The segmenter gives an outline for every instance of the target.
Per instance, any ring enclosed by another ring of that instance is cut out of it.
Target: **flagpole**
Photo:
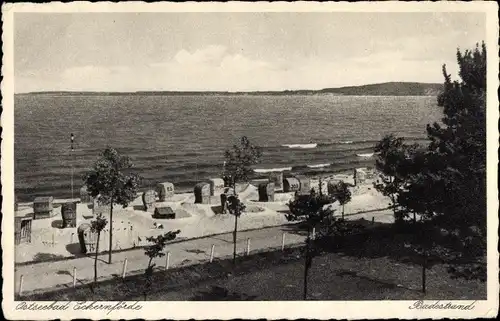
[[[224,181],[224,187],[226,184],[226,179],[227,181],[225,169],[226,165],[226,161],[223,162],[222,173],[222,177]]]
[[[73,180],[74,172],[73,164],[74,152],[73,154],[74,148],[74,144],[73,146],[74,140],[74,136],[72,132],[71,135],[71,149],[70,153],[71,157],[71,195],[72,201],[74,198],[74,184]]]

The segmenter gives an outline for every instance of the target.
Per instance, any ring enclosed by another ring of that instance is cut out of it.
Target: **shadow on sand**
[[[51,222],[51,227],[54,228],[62,229],[63,227],[63,221],[60,219],[56,219]]]
[[[222,206],[218,205],[220,206],[212,206],[211,208],[213,212],[217,215],[218,214],[223,214],[222,211]]]
[[[184,250],[189,253],[200,254],[206,254],[206,252],[202,250],[196,249],[191,249],[187,250]]]
[[[144,206],[142,205],[134,205],[132,206],[134,211],[145,211],[144,208]]]
[[[66,250],[70,253],[75,257],[83,257],[87,256],[86,254],[82,253],[80,244],[78,243],[71,243],[66,245]]]
[[[47,261],[64,259],[67,257],[60,255],[49,253],[38,253],[33,257],[33,261],[37,262],[38,261]]]

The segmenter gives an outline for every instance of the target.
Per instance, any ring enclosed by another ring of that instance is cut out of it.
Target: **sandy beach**
[[[178,193],[165,202],[156,202],[156,207],[164,205],[168,206],[182,218],[170,219],[154,219],[151,212],[144,211],[140,195],[127,207],[115,206],[113,213],[113,250],[124,250],[148,244],[146,237],[160,234],[172,230],[180,230],[179,239],[188,239],[234,231],[234,217],[230,214],[220,214],[220,199],[218,195],[210,197],[210,204],[195,204],[194,193]],[[82,256],[76,228],[62,228],[62,218],[60,204],[66,200],[54,200],[54,216],[50,218],[33,220],[31,243],[20,243],[16,249],[16,263],[77,256]],[[274,202],[259,202],[257,186],[250,184],[242,184],[238,186],[240,199],[246,204],[246,210],[239,219],[238,226],[239,231],[282,225],[288,223],[285,215],[288,211],[287,203],[293,198],[294,193],[276,192]],[[345,207],[346,218],[352,220],[363,219],[389,223],[393,220],[391,212],[387,209],[390,200],[374,190],[372,179],[367,179],[361,184],[351,187],[352,199]],[[77,208],[77,227],[92,220],[92,204],[78,203]],[[354,183],[352,173],[340,173],[323,177],[323,191],[327,192],[327,183],[329,179],[342,180],[350,184]],[[101,235],[100,250],[107,250],[109,246],[109,224]],[[19,213],[29,213],[33,211],[31,203],[19,203]],[[336,201],[330,206],[336,210],[335,215],[341,215],[342,209]],[[319,180],[311,178],[311,188],[318,190]],[[161,224],[163,228],[155,228],[154,223]],[[104,211],[104,216],[109,219],[109,213]]]

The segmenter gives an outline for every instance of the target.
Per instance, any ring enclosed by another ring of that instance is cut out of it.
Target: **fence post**
[[[122,278],[125,278],[127,269],[128,260],[129,259],[125,258],[123,266],[122,274]]]
[[[167,252],[166,257],[165,270],[168,270],[169,269],[170,261],[170,252]]]
[[[77,277],[76,272],[77,274],[76,269],[76,267],[74,267],[73,270],[73,287],[76,287]]]
[[[18,292],[19,297],[22,293],[24,280],[24,276],[22,274],[20,277],[20,282]]]
[[[281,248],[283,252],[284,251],[285,245],[285,238],[286,234],[287,233],[283,232],[282,237],[282,244]]]
[[[315,227],[313,227],[312,234],[312,239],[315,240],[315,233],[316,235],[315,231],[316,233]]]
[[[374,225],[374,217],[372,216],[371,224]]]
[[[247,239],[246,248],[246,255],[248,256],[250,252],[250,238]]]
[[[215,245],[213,243],[211,247],[210,259],[210,263],[214,262],[213,261],[214,253],[214,249]]]

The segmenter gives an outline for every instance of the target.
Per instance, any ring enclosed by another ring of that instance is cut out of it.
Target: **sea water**
[[[37,196],[71,197],[70,181],[73,170],[75,196],[82,185],[82,176],[108,145],[132,158],[136,170],[143,178],[143,189],[165,181],[173,182],[178,190],[191,189],[198,180],[220,176],[224,159],[223,152],[245,134],[253,143],[262,147],[263,153],[262,162],[255,167],[262,176],[273,169],[288,170],[295,173],[333,172],[339,169],[373,164],[373,147],[384,135],[392,133],[405,137],[410,141],[425,143],[426,137],[425,125],[441,119],[442,113],[435,97],[406,97],[307,95],[234,96],[213,95],[19,95],[15,97],[15,188],[18,199],[28,201]],[[75,135],[75,152],[70,152],[70,133]]]

